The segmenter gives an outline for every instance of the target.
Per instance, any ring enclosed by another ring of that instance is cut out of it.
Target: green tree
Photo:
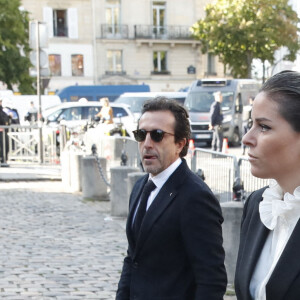
[[[34,79],[29,74],[29,69],[31,65],[29,58],[30,47],[29,46],[29,21],[28,12],[20,10],[19,8],[21,4],[19,0],[0,0],[0,81],[1,81],[7,84],[8,89],[11,89],[14,84],[18,86],[20,92],[26,94],[32,94],[34,91],[33,85]]]
[[[206,6],[206,17],[194,24],[192,28],[194,37],[201,41],[201,49],[202,53],[211,53],[218,56],[224,67],[228,66],[233,76],[237,78],[251,78],[251,66],[253,59],[259,59],[263,62],[268,60],[272,65],[274,62],[274,52],[278,49],[283,46],[287,47],[289,53],[283,58],[286,60],[294,61],[299,48],[298,36],[299,28],[296,26],[299,21],[297,14],[288,3],[288,0],[217,0],[216,4],[210,4]]]

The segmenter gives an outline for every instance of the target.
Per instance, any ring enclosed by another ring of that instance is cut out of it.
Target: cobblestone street
[[[127,245],[124,229],[125,220],[112,220],[108,214],[110,206],[108,202],[83,202],[80,195],[64,193],[61,181],[36,181],[34,182],[0,182],[0,189],[0,293],[0,299],[113,299]]]

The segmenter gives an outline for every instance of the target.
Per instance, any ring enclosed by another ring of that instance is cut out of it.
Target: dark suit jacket
[[[262,194],[265,188],[255,192],[250,196],[245,205],[242,219],[240,243],[235,276],[235,287],[238,300],[251,300],[249,289],[250,281],[257,262],[269,232],[260,220],[259,210],[258,210],[260,201],[262,201]],[[266,300],[300,300],[300,222],[299,220],[279,260],[266,286]]]
[[[143,187],[148,178],[148,174],[137,182],[130,197],[129,212],[126,231],[128,240],[128,254],[125,258],[116,298],[118,300],[132,299],[143,300],[192,300],[196,299],[207,300],[222,300],[225,292],[227,281],[224,263],[224,251],[222,245],[222,232],[221,225],[223,220],[219,203],[205,183],[189,169],[184,159],[181,164],[170,177],[161,189],[159,193],[149,208],[141,226],[140,233],[135,246],[132,234],[132,218]]]

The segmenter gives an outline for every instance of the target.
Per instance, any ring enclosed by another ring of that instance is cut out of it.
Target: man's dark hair
[[[186,143],[181,152],[180,153],[180,157],[184,157],[187,153],[189,145],[189,141],[191,136],[191,130],[189,121],[189,117],[188,113],[184,107],[175,100],[164,97],[157,97],[146,101],[143,106],[142,111],[142,116],[145,112],[152,111],[170,111],[174,115],[175,119],[175,129],[174,127],[175,141],[176,143],[186,138]]]
[[[268,99],[277,103],[280,115],[289,123],[296,132],[300,132],[300,73],[293,71],[283,71],[276,74],[269,79],[267,81],[261,88],[260,91],[266,93]]]

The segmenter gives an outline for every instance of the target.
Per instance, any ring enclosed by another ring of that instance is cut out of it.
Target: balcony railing
[[[190,27],[184,26],[164,26],[142,25],[135,25],[135,38],[138,39],[193,39],[193,38],[190,31]]]
[[[56,37],[68,37],[68,27],[66,26],[54,26],[53,31],[53,35]]]
[[[124,76],[126,75],[126,71],[105,71],[105,75],[113,76],[115,75]]]
[[[163,71],[151,71],[151,75],[170,75],[171,73],[172,72],[165,70],[161,70]]]
[[[102,38],[111,39],[127,39],[128,37],[128,25],[120,25],[102,24],[101,27],[101,34]]]

